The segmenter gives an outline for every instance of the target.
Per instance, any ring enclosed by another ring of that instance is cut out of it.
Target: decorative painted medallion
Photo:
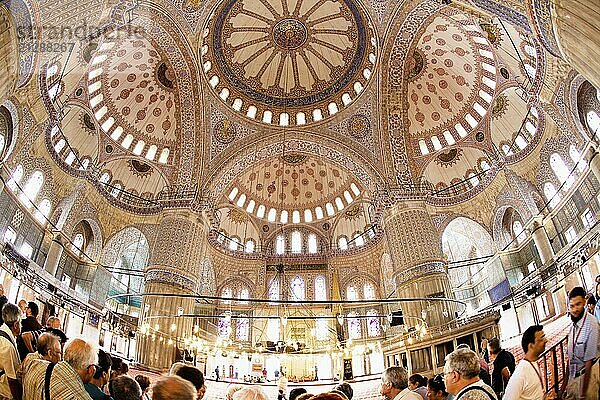
[[[214,130],[214,135],[216,139],[220,142],[224,144],[228,144],[234,140],[237,134],[234,124],[228,119],[224,119],[216,123]]]
[[[202,49],[204,70],[209,83],[219,97],[237,111],[248,117],[260,120],[265,123],[283,125],[300,125],[325,118],[351,103],[363,90],[373,71],[376,56],[375,41],[366,15],[353,0],[226,0],[215,12],[209,23],[208,33]]]
[[[348,122],[348,130],[350,135],[358,139],[364,138],[368,133],[370,129],[370,123],[369,118],[361,114],[353,115]]]

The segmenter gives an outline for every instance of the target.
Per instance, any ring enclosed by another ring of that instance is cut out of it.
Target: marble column
[[[384,215],[384,227],[389,249],[393,262],[394,269],[393,277],[384,277],[384,279],[393,278],[397,286],[396,297],[401,298],[427,298],[444,297],[453,298],[448,275],[441,247],[441,239],[426,208],[424,201],[407,201],[395,205],[387,210]],[[402,302],[401,306],[408,326],[415,326],[420,318],[424,319],[430,327],[442,324],[454,318],[455,307],[454,303],[432,301],[419,301],[417,302]]]
[[[64,249],[63,238],[60,232],[54,232],[51,244],[49,248],[47,256],[44,265],[44,269],[52,275],[56,276],[57,271],[59,264],[60,259],[62,255]]]
[[[534,243],[539,254],[543,266],[549,262],[554,259],[554,251],[552,247],[546,230],[543,224],[543,220],[540,216],[534,219],[531,228],[531,235],[533,239]]]
[[[193,318],[179,317],[177,313],[194,314],[195,299],[167,295],[192,295],[198,292],[198,278],[202,260],[206,251],[207,227],[197,215],[188,210],[169,210],[164,213],[159,225],[157,238],[151,252],[149,265],[145,272],[145,284],[142,309],[145,311],[142,323],[147,323],[150,328],[147,335],[141,335],[136,349],[138,362],[148,367],[161,370],[168,369],[175,360],[177,343],[180,349],[184,349],[183,338],[193,336]],[[173,339],[173,344],[169,344],[168,339]]]
[[[11,16],[5,7],[0,7],[0,103],[11,96],[15,89],[19,71],[19,61],[17,37],[17,33]]]

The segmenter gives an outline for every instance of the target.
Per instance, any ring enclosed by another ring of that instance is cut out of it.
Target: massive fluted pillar
[[[7,98],[11,96],[15,89],[18,76],[18,62],[19,60],[17,38],[17,32],[10,15],[6,8],[0,5],[0,103]]]
[[[54,235],[50,246],[48,252],[44,265],[44,269],[55,277],[58,269],[60,259],[62,255],[64,249],[64,245],[62,242],[62,235],[57,231]]]
[[[397,288],[396,297],[405,298],[409,297],[418,298],[452,297],[448,275],[441,247],[441,240],[423,201],[407,201],[395,205],[386,211],[384,217],[384,227],[388,244],[394,267],[394,276],[383,279],[394,279]],[[424,318],[429,326],[439,325],[453,318],[455,309],[454,305],[450,303],[420,301],[422,302],[403,302],[402,307],[407,325],[415,325],[418,320],[413,318]]]
[[[142,309],[144,314],[142,323],[147,323],[150,328],[147,335],[141,335],[137,348],[137,358],[140,363],[151,368],[168,369],[175,359],[178,338],[190,337],[193,332],[193,322],[192,318],[177,317],[178,313],[193,314],[195,301],[191,298],[168,297],[173,294],[187,295],[197,293],[198,278],[202,259],[205,252],[207,232],[206,227],[196,214],[188,210],[168,210],[164,215],[159,225],[157,238],[151,253],[149,266],[145,272],[145,284]],[[173,344],[167,341],[173,337]]]
[[[600,75],[598,71],[600,67],[600,7],[597,0],[528,0],[527,5],[530,10],[529,15],[535,32],[548,51],[564,59],[576,70],[597,88],[600,88]]]
[[[543,224],[543,220],[540,216],[533,221],[531,228],[531,235],[537,250],[540,256],[541,261],[544,266],[553,259],[555,254],[550,242],[547,232]]]

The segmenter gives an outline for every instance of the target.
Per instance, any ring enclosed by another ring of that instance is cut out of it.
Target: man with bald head
[[[157,381],[152,388],[152,400],[197,400],[197,393],[192,383],[178,376],[166,376]]]
[[[45,373],[46,369],[50,363],[59,363],[62,359],[62,350],[59,338],[51,333],[43,333],[39,338],[36,352],[28,354],[22,364],[24,395],[23,399],[28,400],[41,399],[40,396],[44,388],[44,380],[40,378],[40,373]]]

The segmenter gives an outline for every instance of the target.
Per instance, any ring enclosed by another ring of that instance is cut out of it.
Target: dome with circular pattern
[[[264,0],[260,1],[240,0],[230,0],[222,3],[211,18],[202,49],[203,68],[208,80],[216,95],[238,112],[249,118],[265,123],[283,126],[292,125],[301,125],[321,120],[336,113],[354,101],[363,91],[375,67],[377,51],[375,47],[376,42],[368,19],[355,0]]]

